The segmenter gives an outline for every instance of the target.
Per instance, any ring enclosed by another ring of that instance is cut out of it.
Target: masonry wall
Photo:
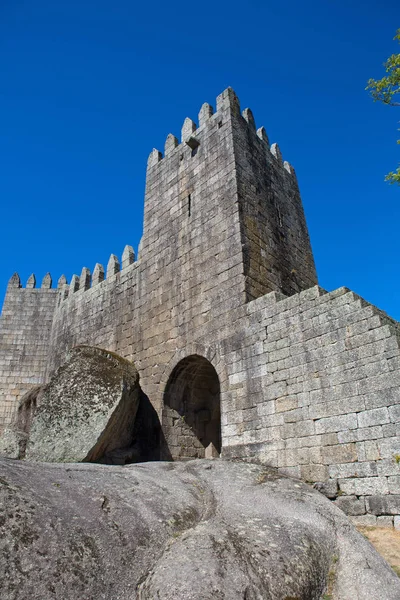
[[[137,351],[139,342],[135,325],[137,314],[137,295],[139,263],[135,262],[116,272],[109,267],[107,277],[101,281],[93,281],[88,290],[83,286],[66,286],[61,292],[54,315],[49,347],[49,357],[46,373],[47,380],[59,365],[64,362],[69,349],[78,344],[85,344],[99,347],[113,351],[125,358],[132,359],[134,353],[133,345]]]
[[[242,117],[237,110],[233,118],[233,143],[236,165],[237,188],[242,237],[244,270],[246,278],[246,300],[250,301],[274,290],[290,295],[309,288],[318,283],[309,236],[294,169],[288,162],[284,162],[278,145],[274,144],[270,147],[265,128],[261,127],[256,131],[255,121],[250,109],[245,109]]]
[[[225,457],[255,457],[286,473],[311,482],[324,482],[324,488],[349,515],[371,514],[361,520],[371,524],[384,515],[388,525],[400,511],[400,357],[398,324],[346,288],[327,293],[319,287],[315,287],[287,299],[273,293],[248,304],[246,317],[240,314],[234,333],[220,343],[220,354],[227,367],[229,384],[223,407],[223,453]]]
[[[32,288],[20,288],[19,276],[14,276],[9,283],[0,321],[0,433],[3,427],[10,424],[18,402],[23,395],[33,387],[44,382],[46,368],[51,327],[57,296],[57,290],[49,288],[36,289]]]

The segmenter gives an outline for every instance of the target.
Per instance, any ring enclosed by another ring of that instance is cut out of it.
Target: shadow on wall
[[[132,434],[132,445],[128,447],[118,449],[104,455],[98,462],[104,464],[113,464],[120,465],[144,462],[164,460],[172,460],[172,456],[170,452],[162,430],[160,421],[157,413],[146,394],[141,389],[140,396],[140,400],[138,409]]]
[[[220,385],[218,376],[212,364],[204,357],[197,355],[192,355],[180,361],[172,371],[165,390],[162,424],[168,449],[173,459],[205,458],[206,454],[206,449],[212,447],[218,455],[221,451]]]

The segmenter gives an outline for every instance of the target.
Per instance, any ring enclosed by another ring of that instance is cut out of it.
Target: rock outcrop
[[[59,368],[48,384],[40,390],[26,446],[25,458],[29,460],[53,462],[63,462],[98,461],[117,450],[130,448],[132,444],[134,424],[141,396],[138,372],[133,364],[112,353],[96,348],[85,346],[79,346],[70,351],[67,362]]]
[[[140,388],[138,372],[133,364],[113,353],[95,347],[79,346],[70,351],[67,361],[60,367],[47,385],[34,388],[21,399],[13,425],[4,431],[0,438],[0,455],[13,458],[51,462],[99,462],[107,464],[122,464],[160,459],[160,451],[165,459],[171,458],[164,442],[157,413],[147,397]]]
[[[180,463],[156,462],[122,467],[90,464],[39,464],[3,459],[0,463],[0,553],[0,595],[3,600],[52,600],[57,599],[84,600],[212,600],[321,600],[399,600],[400,581],[387,564],[352,526],[342,512],[320,494],[301,482],[278,475],[274,470],[252,464],[199,460]]]

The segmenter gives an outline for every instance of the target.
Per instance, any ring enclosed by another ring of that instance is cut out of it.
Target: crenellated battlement
[[[21,289],[38,289],[36,290],[52,289],[52,278],[50,272],[46,273],[42,280],[40,288],[36,288],[36,277],[34,273],[31,274],[27,280],[25,288],[22,286],[20,277],[17,272],[13,274],[8,283],[8,289],[14,289],[12,288]],[[61,289],[66,280],[64,274],[58,279],[57,289]]]
[[[34,272],[30,275],[24,288],[21,282],[21,278],[17,272],[13,274],[8,283],[8,290],[35,290],[35,292],[39,292],[43,290],[59,291],[59,299],[58,304],[72,295],[78,292],[86,292],[104,281],[109,281],[115,276],[122,272],[126,271],[131,265],[135,263],[135,253],[132,246],[126,244],[120,260],[116,255],[111,254],[108,262],[106,271],[101,263],[96,263],[92,274],[89,268],[83,266],[80,276],[73,274],[69,284],[64,274],[59,277],[56,288],[52,288],[52,278],[49,272],[44,275],[40,287],[36,287],[37,282]]]
[[[263,126],[257,129],[254,117],[250,108],[245,108],[241,113],[239,100],[232,88],[228,88],[217,97],[216,102],[216,113],[210,104],[206,103],[203,104],[198,114],[198,127],[195,121],[188,117],[185,118],[181,131],[180,142],[174,134],[169,133],[166,139],[164,149],[164,153],[154,147],[148,158],[147,169],[151,169],[160,163],[163,159],[172,156],[174,152],[191,151],[193,157],[201,143],[201,133],[210,123],[215,124],[216,122],[219,129],[223,126],[223,122],[222,118],[227,111],[241,121],[247,123],[248,129],[254,133],[263,144],[266,154],[267,162],[275,159],[277,164],[283,167],[287,173],[295,177],[295,171],[289,162],[283,160],[281,151],[277,143],[270,144],[265,128]]]
[[[121,262],[115,254],[111,254],[105,271],[103,264],[96,263],[92,274],[89,268],[83,266],[80,276],[74,274],[69,285],[64,275],[59,279],[58,288],[61,291],[59,303],[74,294],[79,292],[83,293],[104,282],[110,281],[117,275],[125,271],[135,263],[135,253],[132,246],[126,245],[121,257]]]

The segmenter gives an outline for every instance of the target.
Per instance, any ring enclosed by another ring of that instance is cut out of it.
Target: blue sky
[[[141,234],[146,159],[153,146],[162,150],[168,132],[178,135],[185,116],[195,119],[203,101],[215,105],[215,98],[228,84],[235,89],[243,106],[252,108],[258,126],[265,125],[271,142],[278,142],[284,157],[296,167],[321,285],[329,290],[345,285],[400,320],[399,232],[400,188],[383,183],[385,173],[398,165],[400,150],[396,143],[400,110],[373,103],[364,89],[368,78],[383,75],[382,63],[390,53],[400,51],[392,36],[400,25],[399,1],[286,0],[282,2],[260,0],[198,3],[176,0],[141,3],[125,0],[0,0],[0,179],[1,209],[0,242],[0,297],[12,272],[19,271],[24,284],[32,271],[39,281],[48,270],[56,281],[63,272],[69,278],[86,266],[92,269],[97,261],[106,264],[110,253],[121,255],[125,243],[137,247]]]

